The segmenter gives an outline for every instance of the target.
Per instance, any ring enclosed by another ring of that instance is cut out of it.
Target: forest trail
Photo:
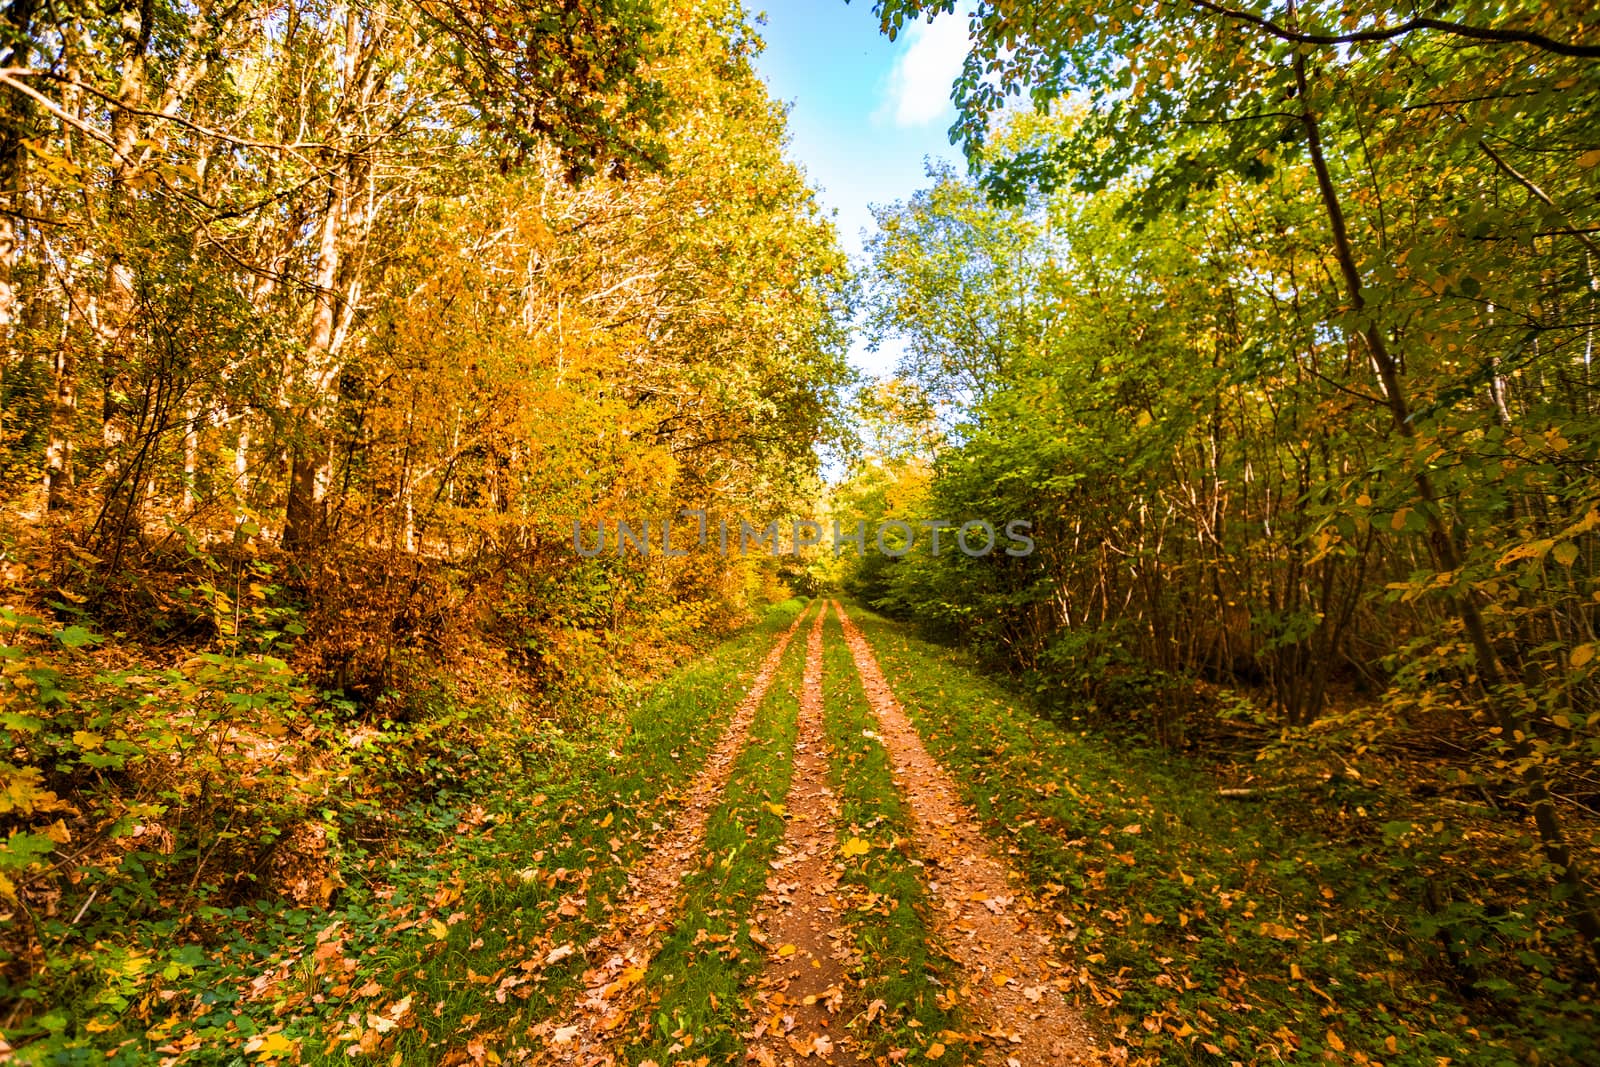
[[[841,1011],[853,1000],[850,970],[854,953],[849,931],[844,924],[838,865],[839,804],[828,782],[829,754],[825,747],[823,686],[823,625],[829,605],[823,604],[810,629],[791,788],[785,806],[786,830],[757,918],[765,939],[766,961],[754,995],[754,1022],[748,1058],[765,1067],[816,1055],[835,1065],[860,1063],[855,1037],[836,1024],[849,1019]]]
[[[10,1],[0,17],[0,1064],[129,1067],[977,1067],[1321,1064],[1600,1067],[1600,91],[1600,3],[1174,3],[900,0],[752,5],[726,0],[276,0],[254,3]]]
[[[859,913],[841,882],[845,849],[838,790],[852,770],[829,745],[826,725],[830,711],[824,685],[824,621],[833,609],[878,729],[862,732],[884,748],[897,792],[908,809],[912,840],[894,842],[917,872],[931,910],[930,951],[952,962],[958,973],[941,996],[963,1029],[925,1035],[935,1060],[945,1055],[944,1041],[962,1044],[964,1060],[1002,1067],[1033,1067],[1098,1062],[1094,1034],[1063,996],[1071,975],[1051,940],[1049,920],[1031,907],[1019,880],[986,836],[947,771],[932,758],[893,694],[866,639],[837,602],[818,601],[775,640],[679,816],[637,866],[625,897],[611,912],[611,926],[586,948],[590,965],[568,1010],[531,1027],[539,1063],[610,1067],[633,1060],[627,1049],[639,1019],[659,997],[659,985],[680,979],[651,966],[667,936],[685,920],[685,876],[718,860],[706,844],[707,817],[731,790],[730,774],[794,633],[810,617],[798,710],[789,789],[782,805],[766,805],[783,819],[782,837],[763,854],[765,889],[744,920],[762,959],[743,987],[739,1062],[766,1067],[887,1062],[874,1023],[887,1007],[863,972],[859,933],[877,940],[878,912]],[[682,1049],[685,1063],[711,1063]]]
[[[592,966],[583,974],[582,987],[571,1007],[559,1017],[544,1020],[534,1026],[530,1035],[544,1042],[540,1062],[554,1064],[587,1064],[610,1060],[604,1051],[605,1037],[628,1017],[628,995],[644,975],[666,929],[671,927],[680,884],[702,857],[707,817],[724,792],[735,761],[749,739],[751,724],[774,679],[789,644],[805,615],[801,615],[779,635],[752,679],[729,724],[691,786],[682,811],[632,873],[629,891],[612,912],[610,927],[585,949]]]

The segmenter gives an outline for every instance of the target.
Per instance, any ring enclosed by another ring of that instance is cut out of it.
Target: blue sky
[[[755,64],[775,98],[790,105],[791,158],[805,169],[824,206],[835,211],[842,242],[854,258],[861,254],[861,230],[874,228],[869,206],[903,200],[925,184],[925,158],[932,157],[957,162],[960,156],[946,135],[955,113],[948,97],[966,50],[966,16],[942,16],[936,23],[908,26],[895,43],[880,34],[868,0],[747,0],[751,14],[766,12],[766,25],[757,28],[768,47]],[[866,371],[882,374],[892,370],[895,352],[869,353],[858,339],[851,349],[852,362]]]

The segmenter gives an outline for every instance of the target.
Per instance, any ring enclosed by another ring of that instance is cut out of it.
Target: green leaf
[[[104,638],[80,626],[74,625],[54,633],[55,638],[67,648],[76,649],[103,642]]]
[[[0,850],[0,869],[9,870],[24,869],[55,849],[55,842],[48,836],[21,831],[12,833]]]

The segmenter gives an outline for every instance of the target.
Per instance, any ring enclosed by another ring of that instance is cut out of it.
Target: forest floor
[[[1382,916],[1346,904],[1361,873],[1276,831],[1270,809],[1215,805],[1211,788],[1163,761],[1045,721],[947,653],[860,609],[822,601],[793,606],[665,681],[612,729],[542,744],[539,758],[487,769],[417,817],[405,848],[368,867],[334,911],[215,916],[207,944],[130,951],[130,989],[119,1003],[97,990],[54,1041],[17,1050],[17,1061],[94,1062],[658,1065],[679,1064],[985,1064],[1331,1062],[1398,1064],[1578,1062],[1594,1037],[1591,1006],[1490,1006],[1461,999]]]

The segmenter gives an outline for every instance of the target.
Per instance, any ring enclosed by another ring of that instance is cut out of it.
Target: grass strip
[[[1218,801],[1210,776],[1164,753],[1119,748],[1104,739],[1062,728],[1024,709],[1018,697],[972,671],[957,654],[910,637],[898,626],[855,608],[851,615],[874,647],[884,671],[932,752],[947,766],[995,838],[1012,846],[1023,872],[1069,924],[1065,939],[1075,943],[1082,1003],[1103,1007],[1134,1062],[1193,1063],[1343,1061],[1388,1064],[1586,1062],[1599,1030],[1591,1000],[1548,1001],[1548,1013],[1466,1000],[1417,966],[1400,895],[1374,885],[1357,846],[1287,832],[1270,806]]]
[[[761,949],[750,936],[751,916],[765,886],[770,863],[785,832],[781,809],[789,789],[806,652],[805,620],[797,631],[772,686],[752,722],[750,743],[736,760],[723,799],[707,819],[704,861],[684,878],[682,903],[674,928],[648,966],[639,991],[648,1007],[648,1017],[640,1020],[640,1034],[625,1054],[629,1063],[737,1063],[743,1055],[741,985],[764,965]]]
[[[824,623],[825,728],[832,755],[830,776],[841,800],[840,844],[844,859],[843,883],[856,889],[855,907],[847,914],[859,957],[857,978],[863,985],[864,1011],[855,1024],[865,1049],[877,1057],[944,1044],[948,1050],[940,1064],[966,1063],[978,1059],[978,1048],[961,1040],[966,1021],[955,994],[961,969],[938,949],[922,869],[913,851],[909,806],[897,789],[886,750],[876,736],[876,721],[835,612]],[[872,1002],[882,1000],[880,1010],[872,1011]]]

